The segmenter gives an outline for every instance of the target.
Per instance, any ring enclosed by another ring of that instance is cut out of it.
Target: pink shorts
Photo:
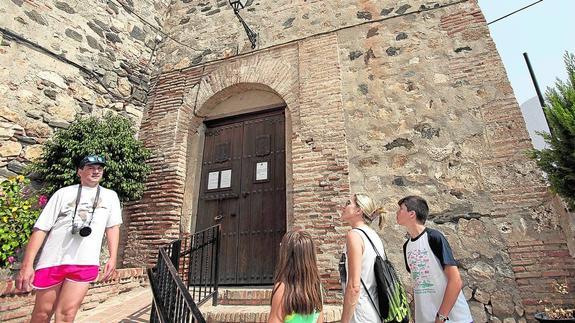
[[[35,274],[32,286],[37,289],[45,289],[50,288],[59,284],[66,280],[77,282],[92,282],[97,279],[99,272],[99,266],[93,265],[59,265],[40,269],[35,271]]]

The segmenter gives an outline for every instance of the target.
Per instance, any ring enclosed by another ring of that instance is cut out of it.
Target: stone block
[[[74,14],[75,12],[75,11],[68,3],[60,1],[58,1],[55,3],[55,7],[69,14]]]
[[[36,109],[26,110],[26,116],[27,116],[33,119],[38,119],[42,118],[42,116],[44,112],[40,110]]]
[[[491,302],[493,313],[495,316],[504,318],[513,316],[515,311],[515,306],[511,294],[507,291],[499,290],[491,294]]]
[[[39,13],[35,10],[30,10],[32,11],[24,11],[25,14],[33,21],[41,25],[48,26],[48,22],[44,16]]]
[[[0,126],[0,140],[5,140],[10,138],[13,136],[14,136],[15,131],[14,130],[12,127],[5,127],[1,125]],[[4,124],[8,126],[10,125],[8,124]]]
[[[489,280],[493,278],[495,274],[495,270],[493,267],[486,263],[482,262],[478,262],[468,271],[471,276],[478,280]]]
[[[117,88],[121,95],[126,96],[126,97],[130,95],[132,91],[132,87],[128,79],[123,77],[117,79]]]
[[[64,129],[69,127],[70,123],[65,120],[59,119],[52,119],[54,120],[50,120],[49,125],[56,128],[62,128]]]
[[[466,287],[463,287],[462,291],[465,297],[465,299],[469,301],[472,298],[473,294],[473,290],[468,286],[464,286]]]
[[[36,75],[42,80],[47,81],[57,86],[62,89],[67,89],[68,87],[63,77],[59,75],[59,74],[52,71],[41,71]]]
[[[65,121],[70,122],[74,120],[77,113],[77,109],[76,102],[71,98],[67,96],[62,96],[58,101],[58,105],[56,105],[49,107],[47,112],[49,113],[51,118],[60,119]]]
[[[31,145],[26,147],[25,150],[24,157],[25,159],[30,161],[34,161],[38,160],[41,156],[43,151],[43,145],[36,144],[38,145]]]
[[[15,157],[19,155],[22,150],[22,146],[19,142],[13,141],[5,141],[0,144],[0,157],[4,158],[11,157]]]
[[[469,302],[468,302],[473,320],[475,322],[487,322],[487,313],[485,308],[484,305],[475,301],[471,301]]]
[[[12,159],[7,165],[7,169],[17,174],[22,174],[26,165],[23,163],[15,159]]]
[[[0,117],[8,121],[10,121],[17,124],[21,124],[22,120],[22,116],[14,110],[4,106],[3,106],[1,107],[0,108]]]
[[[125,111],[129,114],[130,114],[138,118],[139,121],[142,117],[143,115],[143,112],[139,109],[133,105],[130,104],[125,107]]]
[[[17,175],[17,174],[4,168],[0,168],[0,179],[5,179],[13,177]]]
[[[95,101],[95,105],[101,108],[107,107],[110,103],[110,101],[106,98],[103,96],[98,96]]]
[[[474,297],[475,299],[483,304],[489,304],[490,298],[490,294],[478,288],[475,290]]]

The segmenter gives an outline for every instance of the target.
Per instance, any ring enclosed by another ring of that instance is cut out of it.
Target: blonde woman
[[[346,246],[340,262],[340,275],[344,291],[344,302],[341,323],[358,322],[362,323],[381,322],[376,307],[378,303],[374,270],[374,265],[376,256],[375,247],[381,256],[385,254],[383,244],[377,233],[368,225],[378,219],[381,226],[381,210],[369,195],[362,193],[358,193],[350,196],[341,210],[341,219],[351,227],[346,236]],[[366,235],[374,244],[373,248]]]

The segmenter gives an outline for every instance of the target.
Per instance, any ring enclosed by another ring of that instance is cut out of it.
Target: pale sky
[[[544,115],[536,97],[537,95],[522,53],[527,53],[543,96],[548,87],[553,87],[557,78],[563,80],[567,78],[563,57],[565,50],[575,54],[575,37],[573,33],[575,29],[575,0],[544,0],[530,7],[489,25],[490,32],[506,69],[509,80],[513,88],[517,101],[521,107],[525,122],[533,144],[536,149],[547,148],[538,131],[549,132]],[[538,0],[479,0],[479,4],[485,16],[488,23],[533,3]]]
[[[575,0],[545,0],[504,19],[489,25],[490,31],[506,69],[519,104],[523,103],[536,95],[522,52],[527,52],[541,90],[544,94],[547,87],[553,85],[557,77],[563,80],[567,79],[563,59],[564,51],[575,52]],[[535,2],[537,0],[479,0],[479,4],[488,22],[492,21],[516,10]]]

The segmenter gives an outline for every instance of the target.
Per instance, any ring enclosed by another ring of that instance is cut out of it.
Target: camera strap
[[[79,183],[77,194],[75,206],[75,208],[72,220],[72,226],[75,222],[75,218],[80,201],[82,189],[82,185],[80,184]],[[97,188],[96,195],[93,203],[92,210],[90,214],[90,220],[88,224],[88,226],[90,226],[93,219],[93,215],[99,199],[100,191],[100,187],[98,184]]]

